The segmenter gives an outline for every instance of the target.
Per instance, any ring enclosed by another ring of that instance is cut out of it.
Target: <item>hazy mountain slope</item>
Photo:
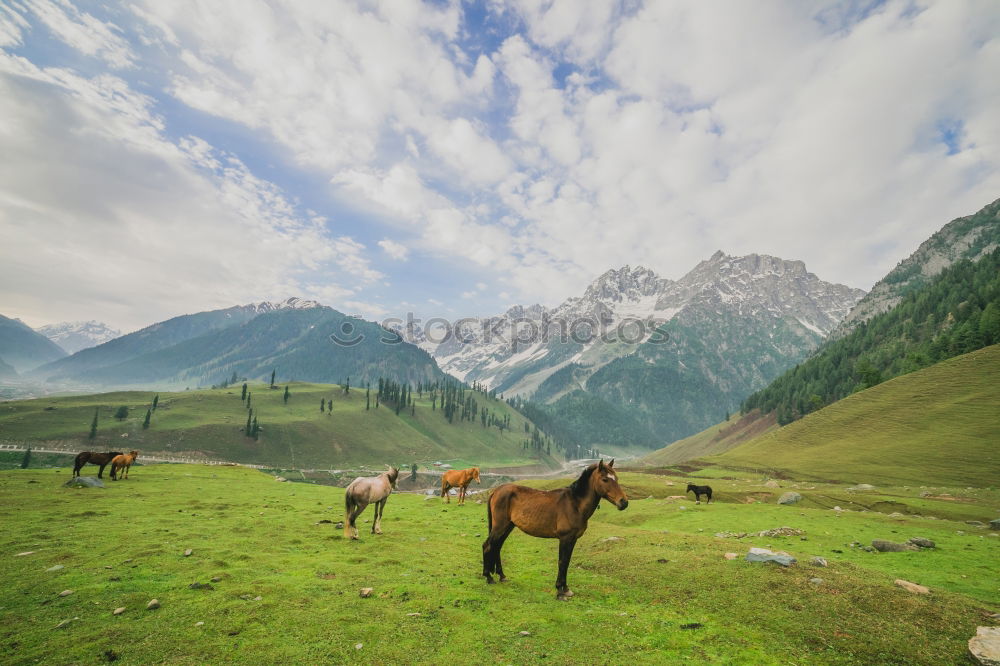
[[[92,321],[66,322],[39,327],[36,331],[47,337],[69,354],[104,343],[121,336],[121,332],[108,326],[102,322]]]
[[[0,315],[0,357],[20,374],[44,364],[66,356],[66,352],[43,335],[35,331],[20,321]]]
[[[834,338],[845,334],[859,323],[888,310],[897,305],[905,294],[923,285],[950,265],[963,259],[976,260],[1000,246],[1000,198],[972,215],[955,219],[947,224],[920,245],[918,249],[900,263],[872,288],[848,315],[834,333]]]
[[[798,478],[805,478],[900,485],[992,486],[1000,476],[1000,410],[1000,346],[995,345],[936,364],[847,397],[796,422],[756,438],[710,460],[725,465],[793,473]]]
[[[239,377],[262,379],[276,369],[280,379],[319,382],[375,380],[380,376],[413,383],[436,379],[444,376],[429,355],[413,345],[399,342],[398,338],[375,324],[350,317],[327,307],[318,306],[304,309],[281,309],[267,312],[239,325],[227,327],[168,347],[140,355],[121,363],[93,369],[70,378],[112,386],[150,385],[179,387],[218,384],[235,373]],[[335,345],[329,336],[342,333],[346,326],[352,329],[351,338],[360,338],[356,345],[344,346]]]
[[[727,421],[713,425],[698,433],[674,442],[643,457],[640,462],[654,466],[666,466],[725,452],[764,433],[778,427],[774,415],[762,416],[757,410],[746,414],[734,413]]]
[[[0,378],[15,378],[19,375],[14,368],[14,367],[8,364],[0,357]]]

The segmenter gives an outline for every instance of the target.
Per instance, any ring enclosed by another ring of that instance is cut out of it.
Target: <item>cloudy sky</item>
[[[372,318],[415,310],[426,315],[491,314],[514,302],[556,304],[610,267],[641,264],[675,279],[719,248],[730,254],[765,253],[800,260],[823,279],[867,289],[937,228],[1000,197],[1000,4],[994,0],[923,2],[749,2],[601,0],[370,1],[148,0],[85,3],[68,0],[5,0],[0,5],[0,313],[34,324],[96,318],[127,330],[182,313],[297,295]]]

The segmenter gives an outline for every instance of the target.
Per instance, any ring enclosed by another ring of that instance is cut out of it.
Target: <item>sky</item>
[[[493,315],[514,303],[556,305],[610,268],[641,265],[675,280],[719,249],[733,256],[758,252],[801,261],[821,279],[867,289],[939,227],[1000,197],[1000,4],[993,0],[921,2],[546,0],[414,1],[133,0],[121,3],[62,0],[0,1],[0,313],[36,325],[94,318],[126,331],[181,314],[297,295],[375,320],[412,311],[425,316]]]

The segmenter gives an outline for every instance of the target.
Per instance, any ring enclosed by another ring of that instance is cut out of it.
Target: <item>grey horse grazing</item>
[[[381,520],[387,499],[391,492],[395,488],[399,470],[395,467],[390,466],[389,471],[374,477],[359,477],[350,483],[345,492],[345,518],[344,523],[345,537],[349,539],[358,539],[358,532],[355,522],[357,518],[369,504],[375,503],[375,516],[372,527],[372,534],[381,534]]]

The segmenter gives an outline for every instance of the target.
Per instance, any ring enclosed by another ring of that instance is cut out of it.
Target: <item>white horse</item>
[[[344,523],[345,537],[351,539],[358,539],[358,531],[355,523],[356,519],[370,503],[375,503],[375,517],[372,527],[372,534],[382,534],[381,527],[381,520],[387,499],[391,492],[395,488],[399,470],[390,466],[389,471],[374,477],[359,477],[350,483],[345,492],[345,518]]]

